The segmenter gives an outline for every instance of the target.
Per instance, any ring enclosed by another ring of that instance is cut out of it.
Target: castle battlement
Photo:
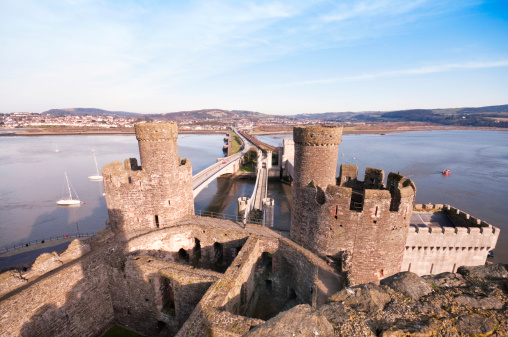
[[[178,129],[177,124],[173,123],[140,123],[135,125],[136,137],[138,141],[160,141],[177,140],[178,136]]]
[[[185,216],[193,213],[194,207],[192,188],[192,166],[189,160],[178,157],[177,144],[178,131],[176,123],[144,123],[135,125],[141,160],[141,167],[135,158],[126,159],[123,166],[119,160],[104,166],[102,171],[109,216],[109,226],[116,231],[144,230],[148,228],[159,228],[168,226]]]
[[[402,271],[410,271],[420,274],[437,274],[443,272],[454,272],[459,265],[483,265],[489,251],[495,248],[500,233],[499,229],[450,205],[436,204],[416,204],[406,241],[404,257],[401,267]]]
[[[374,282],[403,270],[410,270],[422,275],[455,270],[455,265],[480,265],[485,263],[488,250],[495,246],[499,233],[498,229],[483,221],[448,205],[438,204],[414,204],[417,189],[413,181],[398,173],[389,173],[385,180],[385,171],[375,168],[366,168],[363,182],[358,179],[358,166],[341,164],[339,177],[335,177],[341,133],[339,128],[314,127],[294,128],[295,153],[293,199],[290,238],[324,258],[340,264],[339,270],[346,274],[351,285]],[[419,211],[415,220],[413,210]]]
[[[338,146],[341,142],[342,132],[342,128],[333,127],[315,126],[308,126],[304,127],[294,127],[293,139],[295,144],[303,144],[309,146]]]
[[[491,227],[496,228],[489,223],[485,221],[471,215],[459,209],[449,205],[445,204],[414,204],[414,211],[431,211],[435,212],[437,211],[441,211],[447,214],[452,220],[455,226],[470,227],[468,226],[479,227]]]
[[[130,188],[135,189],[141,187],[143,183],[150,183],[153,177],[141,168],[143,167],[137,165],[137,158],[130,158],[125,160],[123,165],[119,160],[105,165],[102,170],[102,175],[107,181],[115,184],[115,186],[120,187],[120,185],[124,185],[126,189]],[[179,174],[186,175],[190,172],[192,173],[192,167],[190,161],[186,159],[179,158],[180,164],[177,168]]]
[[[423,235],[427,234],[434,235],[476,235],[497,236],[499,233],[499,229],[493,226],[481,227],[442,227],[437,225],[429,226],[414,225],[412,224],[409,228],[409,234],[414,234],[412,233]]]
[[[399,271],[413,206],[416,189],[412,181],[397,173],[389,173],[386,187],[384,184],[384,170],[366,168],[365,181],[358,181],[357,176],[358,166],[342,165],[339,177],[335,180],[341,185],[329,184],[324,188],[312,181],[301,190],[299,198],[301,215],[298,220],[302,223],[307,224],[303,244],[321,256],[327,256],[341,261],[343,271],[347,272],[350,283],[375,282],[385,276]]]

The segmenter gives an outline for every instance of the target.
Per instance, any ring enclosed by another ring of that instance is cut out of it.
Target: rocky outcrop
[[[387,278],[381,280],[381,284],[385,285],[407,296],[409,296],[416,300],[432,292],[432,287],[423,279],[414,273],[408,272],[402,272]]]
[[[461,274],[470,278],[479,279],[477,278],[484,279],[504,279],[508,278],[508,272],[504,265],[500,264],[489,264],[491,265],[479,266],[463,266],[458,268],[457,273]]]
[[[508,335],[508,273],[505,266],[500,264],[475,267],[458,268],[461,274],[449,273],[420,277],[415,274],[407,272],[399,273],[382,281],[380,286],[369,284],[344,289],[329,298],[329,303],[313,310],[309,305],[301,305],[281,314],[250,331],[245,336],[378,336],[386,337],[405,336],[504,336]],[[333,333],[328,327],[333,327]]]
[[[370,312],[383,309],[383,308],[391,299],[387,292],[381,287],[371,283],[368,284],[347,288],[335,294],[329,298],[329,302],[341,302],[359,311]]]
[[[313,311],[309,305],[305,304],[306,305],[299,305],[286,312],[281,313],[266,323],[254,329],[245,336],[254,337],[277,336],[332,336],[334,332],[334,328],[331,323],[327,320],[325,316],[320,314],[319,312]]]

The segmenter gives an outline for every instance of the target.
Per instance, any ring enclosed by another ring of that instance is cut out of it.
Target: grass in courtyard
[[[143,337],[143,336],[125,328],[118,326],[114,326],[105,333],[102,337]]]

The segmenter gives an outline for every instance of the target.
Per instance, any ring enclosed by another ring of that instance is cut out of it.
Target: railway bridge
[[[272,151],[263,151],[249,139],[235,129],[232,130],[242,139],[243,147],[241,151],[233,155],[223,158],[219,158],[216,163],[210,166],[193,176],[193,194],[194,198],[215,179],[223,174],[232,173],[236,173],[241,164],[242,157],[254,146],[257,150],[256,183],[251,197],[243,197],[239,198],[239,213],[242,213],[244,224],[250,219],[262,220],[263,225],[272,227],[274,215],[274,203],[273,199],[267,198],[268,188],[268,173],[272,165]]]

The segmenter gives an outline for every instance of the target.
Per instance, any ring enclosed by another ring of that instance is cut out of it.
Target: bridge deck
[[[258,175],[259,182],[256,191],[254,191],[255,195],[253,209],[260,210],[263,208],[262,201],[266,197],[267,187],[267,169],[265,168],[260,169]]]
[[[193,190],[194,198],[205,187],[213,180],[217,177],[225,173],[235,173],[235,166],[238,167],[242,156],[252,147],[252,143],[240,135],[244,146],[242,151],[228,157],[222,158],[216,163],[210,166],[193,176]],[[239,135],[239,132],[235,129],[232,130]]]

